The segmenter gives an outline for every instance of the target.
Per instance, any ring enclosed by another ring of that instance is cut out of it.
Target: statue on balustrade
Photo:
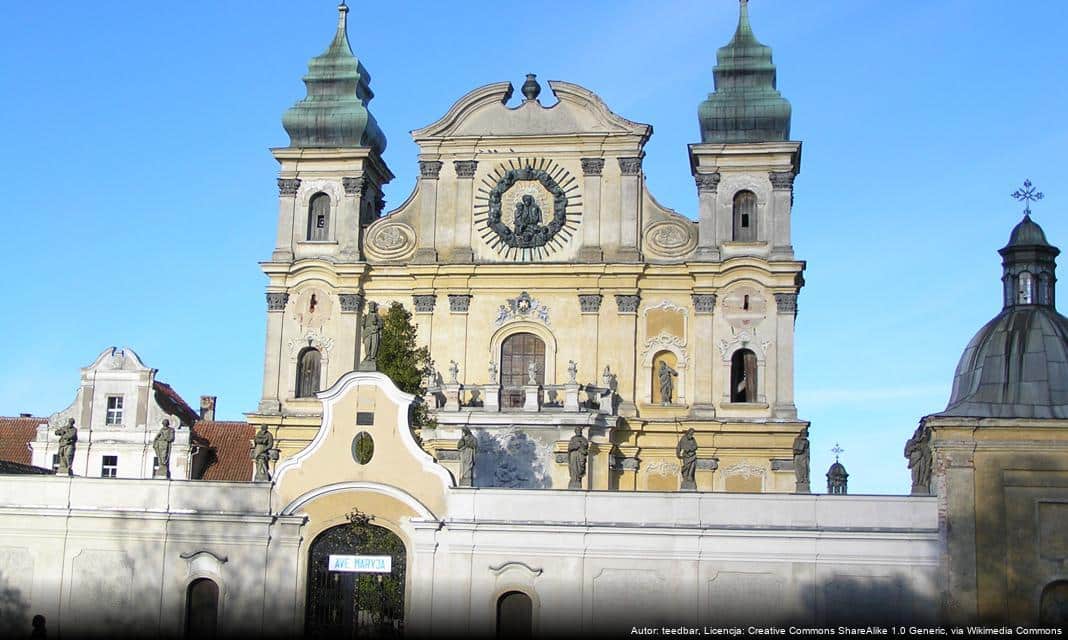
[[[475,456],[478,447],[476,439],[468,427],[463,427],[461,437],[457,443],[457,448],[459,455],[459,486],[463,486],[468,487],[473,486],[473,476],[475,460]]]
[[[698,446],[694,435],[695,429],[691,428],[687,430],[678,443],[676,449],[676,455],[681,460],[680,477],[681,475],[680,490],[685,491],[692,491],[696,490],[695,476]]]
[[[274,437],[268,432],[266,424],[262,424],[259,431],[254,436],[250,453],[255,465],[255,475],[254,480],[258,482],[263,482],[270,481],[270,475],[268,467],[269,461],[278,459],[278,453],[274,446]]]
[[[62,474],[72,475],[72,467],[77,439],[77,430],[74,418],[69,418],[66,424],[55,431],[55,435],[59,436],[58,463],[56,474]]]
[[[589,452],[589,440],[583,436],[581,427],[575,427],[575,435],[569,440],[568,449],[569,489],[582,489],[582,481],[587,471],[587,460]]]
[[[169,419],[163,419],[161,428],[153,440],[153,446],[156,456],[157,467],[154,473],[154,477],[170,478],[170,468],[169,464],[171,452],[172,444],[175,438],[175,431],[170,425]]]
[[[930,430],[922,424],[917,427],[913,435],[906,444],[903,455],[909,460],[908,465],[911,471],[912,477],[911,494],[930,494],[930,481],[932,466],[931,462],[930,435]]]

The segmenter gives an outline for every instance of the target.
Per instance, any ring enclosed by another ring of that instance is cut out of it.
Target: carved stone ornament
[[[719,458],[710,458],[708,459],[697,459],[696,466],[697,470],[705,470],[714,471],[718,469],[719,463]]]
[[[580,310],[583,313],[598,313],[603,299],[603,296],[599,294],[579,294]]]
[[[413,303],[416,313],[431,313],[434,311],[436,300],[436,295],[430,294],[418,294],[413,296]]]
[[[779,313],[797,313],[797,294],[784,294],[776,293],[774,295]]]
[[[769,178],[773,188],[774,189],[792,189],[794,184],[795,174],[792,172],[769,172]]]
[[[751,332],[743,329],[734,334],[730,340],[721,339],[717,345],[725,362],[730,359],[737,347],[746,348],[757,346],[761,358],[766,357],[768,349],[773,342],[767,339],[761,340],[754,328]]]
[[[728,476],[739,476],[745,479],[756,478],[764,478],[768,472],[764,468],[755,465],[749,462],[739,462],[725,469],[724,474]]]
[[[289,349],[291,356],[295,356],[303,349],[307,347],[312,347],[325,354],[331,351],[334,345],[334,339],[326,336],[318,331],[308,331],[303,337],[296,339],[291,339],[288,344]]]
[[[289,298],[289,294],[284,292],[270,292],[266,293],[267,307],[268,312],[276,312],[283,311]]]
[[[361,312],[364,302],[364,295],[357,293],[340,293],[338,295],[340,302],[340,308],[343,313]]]
[[[716,193],[722,176],[718,173],[712,173],[710,174],[698,174],[694,176],[696,185],[699,193],[706,192]]]
[[[495,324],[499,326],[513,320],[522,319],[536,319],[547,325],[550,325],[549,308],[532,297],[524,290],[518,297],[507,300],[507,306],[500,305]]]
[[[680,368],[685,368],[688,361],[686,355],[685,344],[685,340],[662,330],[657,336],[647,338],[643,346],[642,355],[643,360],[651,364],[652,358],[655,354],[665,350],[673,352],[678,359],[676,366]]]
[[[640,302],[640,295],[622,294],[615,294],[615,299],[619,313],[636,313]]]
[[[635,176],[640,175],[642,159],[641,157],[621,157],[617,159],[622,175],[627,176]]]
[[[448,294],[450,312],[461,313],[467,313],[469,308],[470,302],[472,296],[468,294]]]
[[[366,184],[366,179],[361,176],[359,177],[342,177],[342,184],[346,195],[353,196],[360,196]]]
[[[568,196],[548,170],[528,166],[507,170],[489,192],[487,225],[505,245],[514,248],[532,248],[545,246],[567,223]],[[502,203],[502,196],[521,181],[533,181],[539,183],[552,198],[552,212],[543,211],[536,194],[527,193],[520,196],[515,202],[514,211],[505,212]],[[512,227],[507,224],[509,215],[512,219]]]
[[[367,231],[365,242],[365,251],[369,259],[380,261],[399,261],[404,259],[414,252],[416,245],[416,234],[413,228],[402,222],[383,219],[370,226]]]
[[[660,460],[647,464],[645,467],[647,475],[654,475],[666,477],[673,477],[678,475],[681,468],[678,463],[665,460]]]
[[[695,312],[699,314],[710,314],[714,312],[716,301],[716,294],[692,294],[692,299]]]
[[[291,178],[293,179],[279,178],[277,181],[280,196],[290,197],[294,197],[299,189],[301,183],[301,179]]]
[[[440,171],[443,165],[443,163],[439,161],[419,161],[420,176],[425,179],[438,179]]]
[[[582,158],[581,163],[583,174],[586,176],[601,176],[605,162],[604,158]]]
[[[693,251],[696,247],[698,238],[693,224],[670,220],[654,223],[647,228],[643,235],[645,249],[648,253],[663,257],[681,257]]]
[[[639,467],[639,458],[635,457],[612,456],[609,461],[610,469],[614,471],[636,471]]]
[[[469,179],[474,177],[478,163],[476,160],[456,160],[454,164],[455,171],[458,178],[462,178]]]

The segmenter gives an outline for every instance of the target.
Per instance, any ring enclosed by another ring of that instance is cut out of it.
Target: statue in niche
[[[582,489],[582,479],[586,475],[587,467],[587,461],[589,450],[589,440],[583,436],[581,427],[576,427],[574,436],[569,440],[568,449],[569,489]]]
[[[153,448],[155,452],[157,460],[157,467],[154,474],[155,477],[170,478],[170,468],[169,466],[172,444],[175,438],[175,431],[170,425],[169,419],[164,418],[160,429],[153,440]]]
[[[795,438],[793,445],[794,465],[797,490],[807,492],[807,487],[809,483],[809,450],[808,427],[805,427]]]
[[[912,479],[911,494],[930,494],[930,479],[932,469],[930,443],[930,430],[922,424],[917,427],[912,437],[905,444],[904,455],[908,460],[908,465],[911,471]]]
[[[250,453],[255,465],[255,475],[254,480],[258,482],[263,482],[270,481],[270,475],[268,467],[269,460],[277,460],[278,456],[277,450],[274,449],[274,437],[268,432],[266,424],[261,424],[260,429],[253,438]]]
[[[678,376],[678,372],[668,365],[661,359],[657,373],[659,383],[661,398],[661,404],[666,405],[671,404],[673,397],[674,382],[672,378]]]
[[[473,475],[475,459],[475,455],[477,451],[477,441],[468,427],[463,427],[461,437],[457,443],[460,464],[459,485],[469,487],[473,485]]]
[[[685,491],[696,491],[695,475],[698,445],[694,436],[695,430],[691,428],[687,430],[678,443],[676,449],[676,455],[681,461],[680,475],[681,479],[680,490]]]
[[[58,465],[56,473],[61,474],[73,475],[71,468],[72,467],[77,439],[77,430],[74,418],[69,418],[66,425],[62,426],[55,431],[55,435],[59,436]]]
[[[378,303],[369,301],[366,315],[363,319],[361,327],[364,350],[364,358],[360,366],[360,370],[369,371],[377,371],[377,357],[379,350],[383,321],[378,312]]]
[[[569,363],[567,371],[569,376],[568,383],[571,384],[577,384],[577,373],[578,369],[577,365],[573,360],[569,360]]]

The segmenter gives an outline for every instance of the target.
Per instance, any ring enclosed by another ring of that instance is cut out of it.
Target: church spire
[[[749,21],[748,0],[740,0],[738,25],[731,41],[717,51],[717,65],[714,71],[715,91],[699,106],[699,119],[702,143],[723,143],[784,141],[789,139],[791,108],[789,103],[776,89],[776,69],[772,61],[771,48],[762,44],[756,39]]]
[[[347,16],[349,9],[343,1],[338,7],[338,21],[335,36],[326,51],[309,62],[309,72],[303,79],[307,88],[307,97],[289,109],[283,116],[283,125],[290,137],[290,147],[328,148],[345,147],[370,147],[381,153],[386,147],[385,137],[366,106],[375,94],[369,89],[370,75],[353,53],[347,36]]]

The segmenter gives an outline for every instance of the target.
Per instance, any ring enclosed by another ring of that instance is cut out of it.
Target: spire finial
[[[342,0],[338,6],[339,15],[338,22],[338,30],[345,30],[346,28],[347,16],[348,8],[344,0]]]
[[[1025,208],[1024,213],[1025,217],[1029,217],[1031,212],[1030,207],[1030,202],[1044,199],[1044,194],[1036,190],[1029,179],[1024,180],[1023,187],[1012,194],[1012,198],[1025,203]]]

